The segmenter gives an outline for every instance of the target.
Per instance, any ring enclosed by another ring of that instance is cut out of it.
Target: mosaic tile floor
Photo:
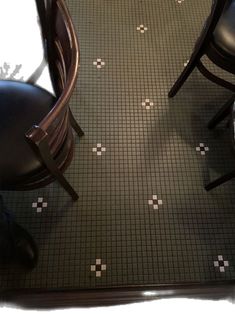
[[[39,246],[40,256],[38,266],[30,273],[6,267],[0,268],[0,286],[2,290],[17,288],[90,288],[138,285],[227,281],[235,279],[235,180],[208,193],[202,187],[210,178],[215,178],[233,167],[234,160],[229,145],[228,130],[222,126],[212,132],[206,128],[206,123],[228,97],[230,93],[206,80],[195,70],[178,95],[172,100],[167,99],[167,92],[189,58],[192,48],[210,8],[210,0],[67,0],[78,34],[81,52],[81,65],[77,88],[71,101],[71,107],[86,135],[80,140],[76,140],[75,158],[66,175],[80,195],[78,202],[73,203],[64,191],[55,183],[43,189],[27,192],[2,193],[7,206],[14,210],[17,220],[31,232]]]

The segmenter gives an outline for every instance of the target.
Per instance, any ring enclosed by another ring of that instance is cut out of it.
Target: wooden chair
[[[0,143],[1,147],[0,162],[0,190],[29,190],[45,186],[56,179],[75,201],[78,195],[63,175],[73,158],[74,146],[73,128],[79,136],[83,136],[83,132],[75,120],[69,107],[68,103],[76,83],[79,64],[79,47],[74,27],[64,0],[36,0],[37,7],[41,24],[42,37],[44,48],[44,56],[48,64],[55,96],[34,84],[42,72],[45,62],[43,61],[26,83],[8,80],[0,82]]]
[[[227,117],[229,117],[229,120],[227,126],[229,127],[231,142],[232,147],[234,152],[235,152],[235,129],[234,131],[235,123],[235,103],[234,105],[235,99],[235,95],[233,95],[222,107],[218,112],[211,120],[208,125],[209,129],[212,129]],[[220,177],[206,185],[205,188],[208,191],[215,188],[224,183],[234,178],[235,178],[235,169],[230,172]]]
[[[192,72],[196,66],[202,74],[210,80],[221,86],[233,91],[235,91],[235,85],[216,76],[207,69],[206,68],[201,61],[202,56],[205,55],[216,65],[226,71],[235,74],[235,0],[214,0],[212,6],[211,12],[207,20],[200,36],[197,41],[193,52],[187,65],[169,92],[169,97],[174,97]]]

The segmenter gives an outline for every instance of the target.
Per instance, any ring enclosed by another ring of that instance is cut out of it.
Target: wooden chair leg
[[[231,172],[226,174],[219,178],[214,181],[210,182],[209,184],[205,186],[205,189],[208,191],[215,188],[224,183],[234,178],[235,178],[235,171],[233,171]]]
[[[170,91],[169,90],[168,97],[173,98],[178,92],[184,83],[190,75],[195,68],[197,64],[197,63],[194,56],[193,60],[190,60],[175,83],[174,84]]]
[[[220,108],[220,109],[216,114],[210,121],[208,124],[208,128],[211,129],[212,129],[218,124],[222,121],[230,114],[234,101],[235,98],[234,95]]]
[[[201,74],[207,78],[209,80],[220,86],[221,86],[227,89],[233,91],[231,92],[235,92],[235,85],[219,77],[218,77],[212,73],[203,65],[201,61],[200,60],[197,64],[197,67]]]
[[[80,137],[82,137],[84,134],[83,130],[81,128],[78,124],[75,118],[74,117],[72,112],[70,108],[69,109],[69,117],[71,125],[74,130],[78,135]]]
[[[52,174],[57,180],[61,185],[68,193],[72,198],[75,201],[79,198],[78,195],[73,188],[66,179],[58,168],[52,156],[51,155],[48,143],[46,138],[45,137],[38,145],[39,151],[42,158],[45,164],[49,170]]]

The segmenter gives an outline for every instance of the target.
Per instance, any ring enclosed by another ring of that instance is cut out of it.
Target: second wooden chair
[[[221,86],[233,91],[235,91],[235,85],[217,76],[209,71],[202,63],[201,58],[205,55],[217,66],[230,73],[235,74],[235,0],[214,0],[212,6],[211,12],[200,35],[195,45],[195,48],[187,65],[169,92],[169,97],[174,97],[192,72],[197,67],[202,74],[210,80]]]

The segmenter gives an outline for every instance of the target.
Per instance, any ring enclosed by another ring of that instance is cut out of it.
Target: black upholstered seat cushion
[[[26,141],[24,135],[33,125],[37,125],[46,115],[51,109],[55,103],[55,97],[45,90],[39,87],[22,82],[12,81],[0,81],[0,185],[11,184],[18,181],[21,177],[26,175],[33,171],[41,168],[41,164],[34,152]]]
[[[231,56],[235,57],[235,0],[230,0],[228,5],[225,9],[218,23],[214,32],[214,43],[221,49]]]

